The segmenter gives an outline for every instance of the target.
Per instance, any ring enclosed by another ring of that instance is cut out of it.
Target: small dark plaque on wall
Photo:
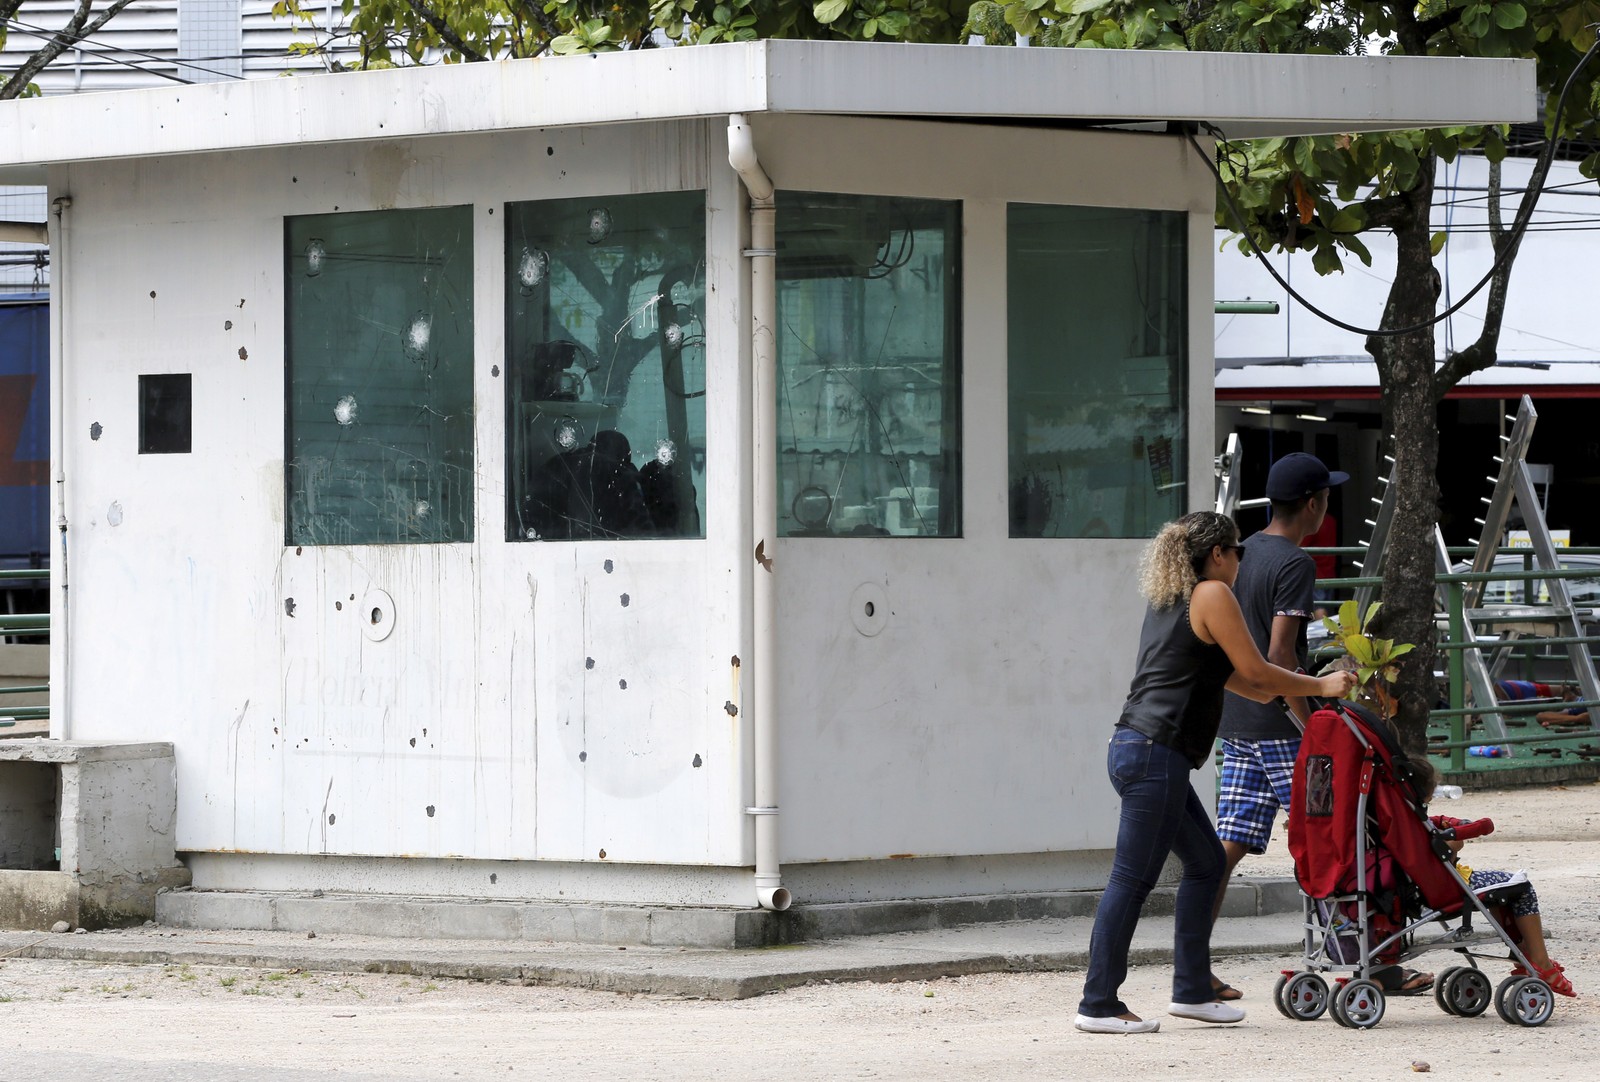
[[[190,373],[139,375],[139,454],[165,454],[190,453],[192,442],[192,378]]]

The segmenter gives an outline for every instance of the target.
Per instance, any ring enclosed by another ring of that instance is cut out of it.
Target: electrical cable
[[[1319,318],[1344,330],[1370,337],[1388,338],[1411,334],[1435,326],[1457,312],[1482,290],[1514,255],[1527,228],[1543,187],[1521,202],[1509,239],[1502,247],[1494,263],[1479,282],[1457,302],[1427,321],[1406,327],[1391,329],[1364,328],[1341,320],[1314,305],[1294,290],[1270,262],[1248,230],[1246,219],[1223,179],[1218,167],[1201,147],[1191,131],[1185,131],[1185,138],[1216,179],[1225,201],[1250,249],[1273,278],[1298,303]],[[1551,130],[1558,131],[1568,95],[1581,71],[1600,49],[1600,35],[1575,66],[1564,85],[1551,122]],[[1540,157],[1534,172],[1547,168],[1558,140],[1550,139]],[[1215,126],[1203,122],[1199,125],[1226,145],[1226,137]],[[1224,156],[1219,144],[1218,159]]]
[[[222,59],[232,59],[232,57],[204,58],[169,58],[140,50],[132,49],[96,40],[86,35],[80,35],[72,38],[67,47],[125,66],[151,74],[164,74],[143,67],[134,62],[119,59],[110,54],[114,52],[138,56],[159,63],[192,68],[241,80],[245,77],[201,67],[195,60]],[[5,20],[8,26],[18,29],[31,36],[58,37],[66,27],[53,30],[34,24],[27,23],[13,17]],[[185,80],[177,76],[165,76],[174,80],[192,84],[192,80]],[[82,48],[85,43],[96,47],[92,49]]]

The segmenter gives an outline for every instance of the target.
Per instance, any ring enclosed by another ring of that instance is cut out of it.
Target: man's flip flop
[[[1239,990],[1228,984],[1219,980],[1213,979],[1212,991],[1215,1000],[1227,1002],[1235,1001],[1243,998],[1243,993]]]
[[[1393,996],[1413,996],[1426,994],[1432,989],[1435,978],[1433,974],[1423,973],[1413,969],[1401,969],[1396,966],[1385,971],[1379,981],[1386,994]]]

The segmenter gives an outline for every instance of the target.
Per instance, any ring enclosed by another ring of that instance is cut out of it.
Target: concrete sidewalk
[[[624,947],[494,940],[410,939],[278,931],[223,931],[149,926],[134,929],[73,934],[0,932],[0,956],[142,964],[217,965],[279,970],[401,973],[415,976],[518,981],[627,993],[725,1000],[742,999],[814,982],[919,980],[976,973],[1068,970],[1085,967],[1092,921],[1085,917],[976,924],[934,930],[871,935],[754,949]],[[1215,955],[1300,953],[1299,913],[1219,920],[1213,941]],[[1172,917],[1149,914],[1141,921],[1131,956],[1133,961],[1159,963],[1171,957]]]

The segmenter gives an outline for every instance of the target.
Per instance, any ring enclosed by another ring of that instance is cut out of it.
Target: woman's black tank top
[[[1137,669],[1119,723],[1179,752],[1198,768],[1210,754],[1219,728],[1225,684],[1235,669],[1220,645],[1203,643],[1190,627],[1188,597],[1165,609],[1148,608],[1142,626]]]

